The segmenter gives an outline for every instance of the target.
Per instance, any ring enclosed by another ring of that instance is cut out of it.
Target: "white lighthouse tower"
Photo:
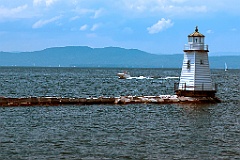
[[[183,62],[181,75],[179,84],[177,89],[176,90],[176,94],[179,96],[187,96],[196,97],[194,96],[203,97],[215,97],[216,89],[215,85],[213,85],[211,78],[209,65],[208,54],[209,50],[208,49],[208,45],[204,45],[204,38],[205,36],[198,31],[198,27],[196,27],[195,32],[191,33],[193,34],[188,35],[188,42],[189,43],[184,46],[184,58]]]

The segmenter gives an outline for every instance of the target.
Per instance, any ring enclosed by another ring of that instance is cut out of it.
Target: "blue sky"
[[[240,35],[240,0],[20,0],[0,0],[0,51],[31,51],[40,50],[51,47],[64,46],[89,46],[95,48],[99,48],[111,46],[139,49],[150,53],[167,54],[182,53],[183,47],[187,42],[187,35],[193,32],[197,24],[199,31],[206,36],[205,41],[209,46],[210,52],[240,52],[240,43],[239,39]]]

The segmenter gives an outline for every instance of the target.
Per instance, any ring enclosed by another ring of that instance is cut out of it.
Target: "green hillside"
[[[183,58],[183,54],[161,55],[152,54],[142,51],[135,49],[127,49],[116,47],[96,48],[92,48],[85,46],[70,46],[66,47],[57,47],[45,49],[40,51],[28,52],[11,53],[5,52],[0,52],[0,66],[32,66],[51,67],[55,67],[59,66],[66,67],[76,66],[81,67],[111,67],[144,68],[181,68]],[[228,64],[229,68],[240,68],[240,56],[214,56],[209,58],[211,68],[224,68],[225,61]]]

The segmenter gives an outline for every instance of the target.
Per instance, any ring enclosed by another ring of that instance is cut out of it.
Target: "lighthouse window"
[[[187,63],[187,69],[190,69],[190,60],[188,60]]]
[[[200,62],[201,66],[203,64],[203,60],[201,58]]]
[[[189,37],[189,42],[193,42],[193,38],[191,37]]]

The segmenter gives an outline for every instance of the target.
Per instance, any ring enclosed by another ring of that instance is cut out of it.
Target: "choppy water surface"
[[[240,106],[239,94],[240,86],[240,70],[230,70],[227,72],[220,70],[212,70],[212,80],[218,84],[218,91],[217,95],[223,102],[218,104],[190,105],[171,104],[167,105],[151,104],[117,105],[66,106],[56,107],[0,107],[0,159],[235,159],[240,158],[240,114],[239,110]],[[52,68],[28,68],[2,67],[0,70],[0,96],[11,97],[34,96],[88,97],[91,96],[97,97],[102,95],[107,96],[132,95],[150,95],[173,94],[173,85],[176,80],[144,79],[146,80],[119,80],[116,75],[122,69]],[[180,69],[128,69],[132,76],[154,76],[158,77],[175,76],[180,76]]]

